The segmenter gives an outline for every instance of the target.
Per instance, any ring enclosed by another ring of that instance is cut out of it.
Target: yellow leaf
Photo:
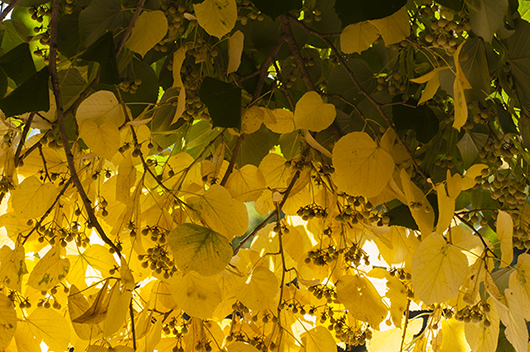
[[[187,200],[187,204],[193,211],[193,215],[214,231],[219,233],[231,240],[235,237],[241,236],[245,233],[248,226],[248,215],[246,207],[244,203],[233,199],[227,189],[219,185],[212,185],[202,196],[191,197]]]
[[[456,199],[462,190],[463,184],[463,179],[459,174],[455,173],[452,177],[449,170],[447,170],[447,188],[448,194],[452,199]]]
[[[438,76],[439,72],[441,71],[450,68],[447,66],[441,66],[443,67],[438,67],[422,76],[412,79],[409,81],[420,84],[425,83],[429,81]]]
[[[90,307],[82,314],[76,318],[72,320],[73,323],[90,324],[96,324],[101,322],[105,320],[107,315],[108,308],[110,301],[110,297],[112,296],[112,292],[117,288],[116,284],[110,291],[108,290],[109,282],[110,281],[106,280],[102,288],[100,289]]]
[[[120,259],[121,263],[120,267],[120,271],[121,283],[126,290],[130,291],[134,290],[135,286],[136,286],[136,282],[127,262],[123,255]]]
[[[244,42],[244,34],[239,30],[235,31],[229,39],[228,47],[229,49],[229,60],[227,70],[227,74],[237,71],[240,65]]]
[[[400,42],[410,35],[409,17],[406,6],[403,6],[401,9],[394,13],[390,16],[375,20],[368,21],[377,28],[382,37],[384,41],[386,46]]]
[[[234,28],[237,18],[237,6],[235,0],[206,0],[199,4],[195,4],[194,7],[196,17],[199,24],[209,35],[215,36],[220,39]]]
[[[454,319],[442,319],[442,342],[439,351],[442,352],[469,352],[471,351],[465,337],[464,330],[466,324],[453,318]]]
[[[11,201],[14,210],[20,218],[27,219],[37,218],[43,215],[53,204],[59,192],[56,186],[52,182],[42,183],[36,175],[31,177],[27,178],[11,192]]]
[[[496,306],[499,317],[506,328],[504,332],[507,339],[515,349],[516,352],[526,352],[528,345],[528,332],[525,320],[523,314],[516,296],[512,290],[507,288],[504,292],[505,296],[505,302],[501,301],[493,300]]]
[[[516,270],[511,273],[509,281],[509,288],[513,291],[514,295],[519,303],[522,312],[526,320],[530,320],[530,254],[524,253],[519,255],[517,264],[515,267]]]
[[[122,289],[115,288],[111,292],[106,319],[104,320],[103,325],[103,329],[104,335],[108,337],[112,335],[116,332],[125,324],[129,311],[129,307],[131,300],[132,296],[132,292],[124,288]]]
[[[279,289],[279,284],[276,275],[266,268],[259,266],[261,267],[256,267],[248,278],[242,278],[236,288],[235,293],[237,299],[239,300],[251,309],[257,311],[270,308]]]
[[[334,351],[337,349],[335,340],[329,331],[323,326],[317,326],[312,329],[307,331],[300,335],[302,341],[303,347],[300,351],[309,352],[325,352]]]
[[[263,116],[263,121],[266,127],[272,131],[276,133],[289,133],[295,130],[295,118],[292,112],[288,110],[278,108],[273,110],[265,108],[261,108],[264,113]]]
[[[171,124],[175,123],[176,122],[181,118],[183,114],[186,109],[186,92],[184,87],[182,87],[179,92],[177,104],[177,108],[173,117]]]
[[[178,50],[177,49],[173,55],[173,64],[172,68],[173,80],[173,86],[171,87],[177,87],[182,89],[183,90],[184,89],[184,85],[182,81],[181,74],[181,69],[184,61],[186,57],[187,48],[186,46],[181,46]]]
[[[382,321],[387,317],[388,310],[371,282],[366,277],[346,275],[341,277],[336,285],[338,300],[347,308],[349,313],[356,319],[369,323],[372,327],[377,328]],[[365,308],[370,306],[370,310]]]
[[[205,277],[192,271],[184,275],[178,274],[174,274],[170,280],[171,293],[176,302],[178,302],[180,308],[184,310],[190,316],[202,319],[206,319],[211,318],[215,309],[222,300],[220,288],[215,277]]]
[[[466,278],[469,268],[467,257],[461,250],[450,244],[439,234],[433,234],[422,241],[417,250],[413,255],[412,268],[412,286],[415,292],[418,296],[427,305],[434,303],[442,303],[456,296],[460,287]]]
[[[79,135],[90,149],[96,154],[109,160],[111,160],[118,150],[120,146],[120,133],[117,125],[111,122],[105,121],[99,125],[91,120],[86,120],[81,124],[79,131]]]
[[[484,319],[476,323],[471,323],[465,324],[465,333],[468,344],[474,352],[493,352],[497,351],[497,346],[499,338],[499,317],[497,313],[497,310],[492,297],[489,297],[487,301],[490,307],[490,311],[488,313],[484,312]],[[487,327],[485,323],[486,319],[490,323]]]
[[[372,339],[368,340],[367,347],[367,352],[380,352],[399,351],[400,349],[403,338],[403,330],[399,327],[384,331],[372,330]],[[422,327],[423,323],[422,319],[413,319],[408,322],[407,328],[404,339],[403,346],[407,346],[411,342],[414,337],[414,335],[419,333]]]
[[[333,122],[335,120],[336,114],[335,106],[332,104],[324,103],[320,95],[317,92],[311,91],[304,94],[296,104],[294,115],[294,121],[297,129],[307,129],[315,132],[319,132],[329,127]]]
[[[116,200],[126,204],[130,201],[131,197],[131,189],[135,184],[138,172],[133,162],[132,157],[129,152],[124,158],[119,165],[118,170],[116,184]]]
[[[512,218],[509,214],[504,211],[500,210],[498,213],[496,224],[497,228],[497,237],[500,242],[501,255],[501,259],[500,268],[505,267],[511,264],[513,257],[513,222]]]
[[[430,235],[433,230],[435,217],[434,212],[430,203],[420,188],[413,183],[405,169],[401,169],[400,175],[403,188],[411,213],[416,222],[421,233],[424,238]]]
[[[454,92],[454,104],[455,114],[454,112],[455,119],[453,125],[454,128],[460,131],[460,128],[467,122],[468,110],[464,90],[472,88],[464,74],[462,70],[459,62],[459,58],[460,52],[465,42],[462,42],[457,49],[453,55],[456,73],[456,75],[453,88]]]
[[[187,153],[183,152],[172,156],[167,160],[168,169],[172,171],[173,175],[166,181],[163,183],[169,188],[175,190],[184,190],[188,191],[195,186],[202,185],[202,177],[200,169],[194,162],[194,158]]]
[[[13,250],[6,245],[4,245],[0,250],[0,282],[12,290],[21,291],[22,276],[28,273],[25,262],[25,254],[24,247],[20,245]]]
[[[31,336],[36,336],[38,339],[43,341],[48,346],[50,351],[65,351],[69,345],[70,339],[70,328],[68,323],[64,317],[53,309],[48,309],[39,307],[32,312],[26,320],[30,323],[29,328],[31,332]]]
[[[244,342],[240,341],[236,341],[227,346],[227,352],[258,352],[258,350],[253,346]]]
[[[466,190],[471,188],[476,185],[475,178],[478,176],[482,176],[482,170],[487,169],[485,170],[489,170],[489,169],[488,165],[482,164],[474,164],[468,170],[467,169],[462,182],[462,190]]]
[[[17,318],[13,302],[4,295],[0,293],[0,349],[4,349],[10,344],[11,340],[15,334],[17,327]]]
[[[286,166],[286,159],[278,154],[273,153],[269,153],[260,161],[259,169],[262,173],[265,179],[267,187],[271,189],[285,189],[288,185],[291,172],[290,168]]]
[[[250,164],[246,164],[242,168],[234,170],[230,176],[226,184],[226,187],[234,199],[244,202],[248,202],[257,200],[266,187],[265,179],[261,171],[255,166]]]
[[[391,276],[388,270],[380,268],[374,268],[367,274],[371,277],[386,280],[386,286],[387,290],[384,296],[390,300],[390,316],[395,327],[401,327],[404,314],[407,307],[408,300],[407,293],[407,288],[404,282],[400,280],[397,275]],[[372,345],[370,345],[370,352],[372,349]]]
[[[257,106],[251,106],[251,107],[243,109],[242,113],[241,124],[241,128],[240,132],[242,133],[249,134],[253,133],[259,130],[263,122],[264,118],[264,112],[262,108]]]
[[[230,261],[232,254],[232,249],[231,245],[226,237],[208,228],[199,225],[187,223],[178,226],[168,234],[168,243],[173,253],[175,262],[177,266],[181,271],[186,272],[193,270],[204,276],[208,276],[213,275],[223,270]]]
[[[168,30],[168,23],[165,15],[162,11],[159,10],[155,11],[143,11],[139,17],[135,25],[129,38],[126,43],[126,47],[130,50],[140,54],[142,57],[151,49],[164,38]]]
[[[379,251],[384,260],[390,265],[400,266],[404,264],[404,267],[407,272],[410,272],[412,261],[412,255],[416,250],[420,243],[416,235],[410,230],[406,228],[397,226],[391,226],[389,231],[382,235],[386,241],[384,242],[380,239],[376,239],[376,243],[378,244]],[[391,243],[391,247],[390,247],[384,243]]]
[[[72,257],[72,263],[67,278],[68,282],[75,285],[83,288],[87,286],[85,280],[88,266],[99,271],[101,274],[100,278],[107,275],[110,269],[114,268],[117,264],[113,256],[104,246],[97,244],[93,244],[85,250]]]
[[[31,272],[28,281],[28,285],[40,291],[45,291],[59,284],[67,275],[71,264],[67,258],[61,258],[60,253],[61,247],[58,245],[51,248],[42,259],[39,260]]]
[[[394,168],[394,163],[392,157],[383,149],[378,147],[376,143],[371,139],[369,135],[363,132],[352,132],[342,137],[336,144],[333,150],[333,165],[335,169],[333,177],[339,189],[351,195],[356,196],[374,197],[378,195],[386,186],[392,175]]]
[[[451,243],[455,246],[462,249],[464,254],[466,255],[470,264],[473,264],[478,258],[482,256],[484,250],[484,246],[482,242],[479,237],[474,235],[471,231],[460,226],[455,226],[450,229]],[[486,238],[484,240],[489,242]]]
[[[344,28],[340,36],[340,46],[343,52],[349,54],[356,53],[360,53],[365,50],[369,48],[372,43],[379,37],[379,31],[374,25],[367,21],[363,21],[355,24],[351,24]]]
[[[418,100],[418,105],[420,105],[425,102],[433,98],[437,91],[440,86],[439,80],[438,76],[440,75],[437,72],[434,77],[430,80],[428,82],[424,89],[424,90],[419,101]]]
[[[436,190],[438,202],[439,212],[439,217],[436,229],[437,234],[443,234],[450,226],[454,215],[455,207],[455,200],[448,196],[446,192],[445,186],[442,182],[436,186]]]
[[[72,285],[70,288],[70,293],[68,297],[68,309],[70,320],[72,321],[81,316],[87,311],[90,307],[86,299],[76,286]],[[93,324],[71,323],[76,333],[81,339],[85,340],[89,340],[96,339],[103,335],[103,333],[99,325]]]
[[[116,126],[121,126],[125,121],[125,115],[121,106],[113,93],[109,91],[102,90],[96,92],[83,101],[79,106],[76,113],[76,118],[78,126],[80,126],[87,120],[91,120],[100,126],[104,122],[112,122]]]

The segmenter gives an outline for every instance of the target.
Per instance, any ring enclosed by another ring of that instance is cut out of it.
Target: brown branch
[[[411,152],[406,144],[399,135],[396,128],[390,118],[386,115],[382,109],[382,105],[375,100],[369,93],[364,90],[351,69],[347,65],[342,55],[329,39],[317,31],[306,26],[291,15],[287,14],[284,18],[304,29],[305,31],[318,37],[332,50],[338,61],[345,70],[349,77],[351,79],[359,93],[363,95],[376,109],[386,122],[389,128],[390,128],[395,132],[397,140],[406,149],[417,172],[427,181],[428,177],[423,172],[420,168]]]
[[[3,21],[7,16],[10,13],[20,0],[11,0],[10,4],[4,9],[0,15],[0,23],[4,22]]]
[[[295,105],[292,100],[290,93],[284,80],[279,67],[277,63],[275,62],[274,61],[274,66],[276,71],[277,77],[281,84],[281,87],[284,92],[285,96],[287,99],[289,103],[291,110],[294,111],[295,107]]]
[[[134,311],[132,302],[132,298],[129,305],[130,316],[131,320],[131,328],[133,340],[133,348],[135,352],[137,350],[136,333],[134,323]]]
[[[102,240],[110,246],[121,257],[120,251],[105,233],[95,214],[90,201],[85,191],[77,173],[73,155],[69,145],[69,140],[66,131],[59,81],[57,71],[57,43],[58,31],[57,27],[60,7],[60,0],[53,0],[52,7],[52,13],[49,28],[50,28],[49,70],[56,106],[57,121],[61,138],[65,152],[72,181],[76,187],[86,209],[90,222],[96,229]]]
[[[26,138],[30,130],[32,121],[36,113],[32,112],[29,116],[27,121],[26,122],[23,130],[22,133],[19,144],[17,147],[14,158],[15,166],[16,168],[19,164],[21,159],[20,160],[20,155],[23,147],[25,143]]]
[[[235,166],[237,157],[244,139],[245,135],[244,133],[241,133],[238,138],[234,147],[232,151],[232,156],[227,169],[220,184],[221,186],[225,186],[225,185]]]
[[[274,45],[271,51],[267,57],[262,64],[259,73],[259,79],[256,85],[256,88],[254,92],[252,102],[256,101],[259,97],[263,88],[265,81],[265,79],[268,75],[268,70],[274,60],[276,55],[280,49],[284,41],[284,36],[280,36]]]
[[[485,248],[485,251],[489,251],[495,257],[498,259],[500,259],[493,251],[493,250],[489,248],[489,247],[480,233],[481,232],[478,232],[470,222],[460,215],[459,214],[455,214],[455,216],[467,226],[478,236]]]
[[[145,2],[145,0],[139,0],[136,9],[129,25],[124,33],[124,34],[116,50],[116,58],[119,55],[125,44],[125,43],[133,29],[140,15],[142,9]]]

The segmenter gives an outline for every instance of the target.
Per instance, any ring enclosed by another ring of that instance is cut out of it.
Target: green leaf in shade
[[[245,135],[239,152],[236,159],[237,165],[241,167],[247,164],[258,166],[262,159],[268,154],[271,147],[270,142],[270,137],[271,133],[263,124],[259,130],[251,134]],[[229,145],[229,146],[232,151],[233,146],[237,140],[235,136]]]
[[[0,99],[4,97],[7,91],[8,83],[8,78],[3,69],[0,66]]]
[[[423,143],[427,143],[437,134],[439,127],[439,122],[433,111],[425,104],[415,108],[405,105],[397,104],[392,106],[392,110],[393,118],[397,131],[400,131],[412,129],[416,132],[416,139]],[[407,105],[415,106],[417,105],[417,101],[411,98],[407,101]]]
[[[464,51],[468,54],[468,59],[462,62],[461,63],[461,68],[472,88],[465,91],[466,101],[472,101],[481,100],[487,97],[490,93],[491,88],[489,71],[488,66],[488,62],[486,58],[486,52],[484,42],[481,38],[470,38],[465,43],[462,49]]]
[[[436,2],[443,6],[451,9],[457,12],[461,11],[463,7],[464,1],[462,0],[439,0]]]
[[[20,0],[17,4],[17,6],[24,7],[30,7],[44,4],[45,3],[49,2],[49,0]]]
[[[302,5],[302,0],[253,0],[252,3],[263,13],[269,16],[274,19],[279,16],[292,10],[297,10],[301,9]]]
[[[488,135],[480,133],[470,132],[472,133],[465,133],[456,145],[459,150],[462,157],[463,162],[463,166],[466,168],[470,166],[474,163],[477,158],[480,151],[483,147],[488,139]]]
[[[120,83],[119,73],[117,63],[115,50],[112,33],[111,32],[107,32],[93,43],[80,57],[85,60],[98,62],[100,65],[100,83],[107,84],[116,84]]]
[[[46,67],[33,75],[20,85],[7,96],[0,101],[0,108],[7,117],[18,115],[29,112],[48,111],[50,108],[49,99],[48,76],[48,67]]]
[[[510,113],[505,109],[503,105],[499,103],[495,103],[495,107],[499,123],[504,133],[512,133],[517,134],[518,132],[512,117]]]
[[[374,20],[390,16],[406,5],[407,1],[405,0],[336,0],[335,6],[335,10],[342,22],[342,26],[343,28],[350,24],[356,23],[368,20]]]
[[[390,210],[386,214],[390,219],[389,226],[400,226],[408,228],[412,230],[417,230],[419,229],[412,215],[408,206],[402,204]]]
[[[508,10],[508,0],[470,0],[469,15],[471,27],[473,32],[484,39],[488,43],[492,41],[494,33],[503,25],[503,20]]]
[[[133,117],[137,116],[146,108],[149,103],[156,103],[158,98],[158,78],[152,67],[144,61],[134,58],[129,66],[128,65],[125,71],[125,76],[130,77],[134,80],[138,78],[142,80],[142,82],[134,94],[127,92],[122,93],[124,99],[126,103],[134,103],[129,105]]]
[[[524,20],[515,20],[515,32],[510,37],[506,39],[506,44],[508,56],[508,60],[511,70],[511,77],[513,78],[521,104],[526,105],[530,104],[530,23]]]
[[[118,35],[118,32],[123,33],[123,28],[126,28],[129,24],[132,18],[132,13],[129,11],[124,11],[119,0],[93,0],[88,7],[82,10],[79,16],[79,32],[82,43],[87,47],[94,43],[99,38],[109,31],[114,34]],[[117,40],[121,39],[121,36],[117,36]]]
[[[235,86],[211,77],[205,77],[199,90],[199,96],[201,100],[207,107],[213,123],[213,127],[241,128],[241,88]]]
[[[14,80],[17,85],[19,85],[36,73],[36,69],[32,57],[28,43],[22,43],[5,54],[0,57],[0,65],[4,70],[5,74]]]
[[[25,25],[21,20],[17,19],[10,19],[12,20],[3,21],[0,26],[0,31],[1,29],[3,33],[2,38],[2,43],[1,48],[6,52],[10,51],[17,46],[25,42],[28,35],[28,31]]]
[[[232,254],[232,247],[226,236],[218,233],[206,227],[190,223],[186,223],[177,227],[168,234],[168,243],[174,255],[176,265],[182,271],[186,272],[193,270],[204,276],[209,276],[214,275],[223,270],[230,261]]]
[[[71,68],[64,70],[58,71],[58,76],[59,82],[61,89],[61,96],[63,104],[64,109],[68,109],[70,106],[84,89],[86,87],[87,83],[79,71],[75,68],[71,67]]]
[[[58,34],[57,43],[58,49],[61,53],[67,57],[70,58],[76,55],[81,44],[79,32],[79,11],[76,11],[71,14],[66,14],[59,19],[58,26]]]

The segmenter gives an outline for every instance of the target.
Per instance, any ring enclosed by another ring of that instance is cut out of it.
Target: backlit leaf
[[[489,313],[485,313],[485,319],[484,319],[477,323],[471,323],[465,324],[465,336],[473,352],[495,352],[497,349],[497,345],[499,337],[499,317],[497,313],[497,309],[492,297],[488,297],[488,302],[490,309]],[[489,321],[489,326],[486,326],[485,320]]]
[[[267,128],[276,133],[289,133],[295,130],[295,118],[292,112],[288,110],[282,109],[274,109],[260,108],[263,112],[263,122]]]
[[[496,306],[499,317],[506,328],[504,332],[505,336],[515,349],[516,352],[526,352],[528,347],[528,332],[522,310],[521,310],[515,294],[511,289],[506,289],[504,292],[505,296],[505,300],[501,301],[493,300]]]
[[[297,129],[307,129],[311,131],[318,132],[330,126],[333,122],[336,115],[335,106],[331,104],[325,103],[317,92],[311,91],[304,94],[297,103],[294,112],[294,121]]]
[[[394,169],[394,162],[391,156],[371,139],[369,135],[363,132],[353,132],[339,139],[333,150],[333,165],[335,169],[333,176],[334,180],[339,188],[346,193],[353,195],[362,195],[366,197],[372,197],[378,195],[386,185],[390,178]]]
[[[517,300],[523,314],[526,320],[528,320],[530,316],[530,254],[524,253],[519,256],[515,268],[516,270],[510,275],[509,286]]]
[[[28,273],[25,262],[25,252],[23,246],[18,246],[13,250],[5,245],[0,250],[0,280],[6,287],[21,292],[22,276]]]
[[[24,180],[12,193],[12,205],[18,216],[26,219],[37,218],[43,215],[49,207],[53,204],[58,193],[57,187],[52,182],[42,183],[35,175]]]
[[[409,17],[406,6],[403,6],[402,8],[391,15],[380,19],[368,21],[377,28],[386,45],[398,43],[410,35]]]
[[[502,210],[498,212],[497,223],[497,237],[500,242],[501,255],[502,253],[500,267],[505,267],[511,264],[513,256],[513,221],[511,216],[506,212]]]
[[[29,328],[31,332],[31,336],[35,336],[49,346],[50,351],[65,351],[70,343],[70,326],[63,316],[53,309],[48,309],[40,307],[42,308],[37,308],[26,318],[29,323]]]
[[[249,308],[257,311],[269,308],[272,308],[273,300],[279,289],[279,284],[276,275],[266,268],[260,266],[254,269],[247,279],[243,278],[241,280],[238,284],[235,291],[237,298]]]
[[[168,29],[168,25],[166,17],[163,12],[158,10],[159,11],[143,11],[136,23],[129,38],[126,43],[126,47],[132,51],[136,52],[143,56],[158,43],[163,39],[166,34]]]
[[[336,346],[335,341],[329,330],[322,326],[318,326],[301,334],[302,341],[304,348],[300,351],[309,352],[323,352],[335,350]]]
[[[255,201],[263,192],[266,186],[265,178],[260,170],[254,165],[247,164],[240,169],[234,170],[230,176],[226,184],[226,187],[234,199],[244,202]]]
[[[204,276],[208,276],[213,275],[223,270],[229,262],[232,255],[232,248],[226,237],[208,228],[194,224],[185,223],[179,226],[168,234],[168,243],[173,252],[177,267],[184,272],[194,270]]]
[[[374,25],[369,22],[358,22],[360,23],[351,24],[344,28],[340,36],[340,40],[341,50],[345,53],[360,53],[365,50],[369,48],[374,41],[379,37],[379,30]]]
[[[439,351],[444,352],[458,351],[465,352],[470,352],[471,350],[466,340],[464,333],[465,323],[452,318],[453,319],[442,319],[441,323],[442,327],[442,342]]]
[[[237,8],[235,0],[206,0],[201,3],[194,5],[195,14],[199,24],[207,33],[220,39],[231,31],[235,25],[237,17]]]
[[[17,328],[17,317],[14,306],[12,301],[7,298],[4,294],[0,294],[0,348],[5,349],[9,344],[14,335]]]
[[[91,120],[87,120],[80,126],[79,135],[90,149],[99,156],[106,158],[107,160],[111,160],[118,150],[120,146],[120,133],[118,127],[114,123],[105,121],[99,125],[95,122]]]
[[[203,319],[207,319],[211,317],[215,309],[222,299],[220,289],[214,277],[205,277],[192,271],[184,275],[176,274],[170,279],[171,293],[176,302],[178,302],[180,308],[184,310],[188,315]]]
[[[454,128],[460,131],[460,128],[467,122],[468,112],[467,104],[464,89],[470,89],[471,87],[461,68],[459,61],[459,56],[464,43],[461,43],[454,54],[454,60],[456,73],[456,77],[454,81],[453,89],[454,93],[455,115],[454,113],[455,119],[453,125]]]
[[[238,69],[241,62],[241,57],[243,49],[244,39],[244,34],[238,30],[229,38],[229,61],[227,69],[227,74],[233,73]]]
[[[120,126],[125,122],[125,118],[122,107],[112,92],[101,90],[94,93],[84,100],[79,106],[76,113],[76,119],[79,126],[80,126],[87,120],[91,120],[100,126],[104,122],[109,122],[114,123],[115,126]]]
[[[439,234],[433,234],[422,241],[417,250],[413,255],[412,268],[412,286],[415,292],[423,302],[428,305],[434,303],[442,303],[456,296],[460,287],[466,278],[469,268],[467,259],[464,253],[458,248],[446,242],[443,236]]]
[[[368,323],[372,326],[377,327],[385,318],[387,314],[387,308],[371,282],[366,277],[346,275],[348,276],[342,276],[336,285],[337,289],[337,295],[340,302],[347,308],[349,313],[355,318]],[[371,307],[369,310],[364,307]]]
[[[67,275],[71,264],[67,258],[61,258],[60,252],[61,248],[60,246],[53,246],[46,254],[43,258],[39,260],[31,272],[28,281],[28,285],[40,291],[45,291],[59,284]]]

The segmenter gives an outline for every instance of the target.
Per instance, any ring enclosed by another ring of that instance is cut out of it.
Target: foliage
[[[304,0],[134,0],[13,0],[3,8],[0,35],[1,180],[0,185],[0,350],[39,352],[43,343],[52,351],[206,351],[329,351],[365,347],[370,351],[527,351],[530,310],[530,216],[529,193],[530,143],[530,4],[521,0]]]

